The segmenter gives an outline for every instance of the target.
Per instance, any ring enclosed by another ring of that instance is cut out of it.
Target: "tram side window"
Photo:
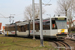
[[[29,28],[28,29],[28,24],[27,24],[25,25],[24,26],[24,31],[28,30]]]
[[[5,27],[5,31],[9,31],[9,27]]]
[[[9,27],[9,31],[11,31],[11,27]]]
[[[39,23],[35,23],[35,30],[39,30],[40,28]],[[30,30],[33,30],[33,24],[30,24]]]
[[[50,30],[50,21],[46,21],[48,22],[43,22],[43,30]]]
[[[39,23],[36,23],[35,26],[35,30],[38,32],[40,28]]]
[[[47,25],[43,25],[43,30],[47,29],[46,28],[45,26]]]
[[[33,30],[33,24],[30,24],[30,30]]]
[[[17,26],[19,32],[21,32],[20,26]]]
[[[10,31],[15,31],[15,26],[12,26],[10,27],[9,28]]]
[[[29,24],[26,25],[26,30],[29,30]]]
[[[26,30],[26,29],[24,25],[22,26],[18,26],[18,31],[21,32],[25,32]]]
[[[57,29],[57,26],[55,20],[52,20],[52,29]]]

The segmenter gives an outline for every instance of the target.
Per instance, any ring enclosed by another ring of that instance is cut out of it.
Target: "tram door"
[[[55,20],[52,20],[52,29],[57,29],[57,26]]]
[[[52,36],[56,36],[56,35],[58,31],[56,23],[55,18],[52,18],[52,22],[51,25],[52,23],[52,28],[50,34]]]

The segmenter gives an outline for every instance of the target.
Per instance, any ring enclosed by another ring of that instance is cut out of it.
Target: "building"
[[[2,23],[0,23],[0,34],[2,34]]]

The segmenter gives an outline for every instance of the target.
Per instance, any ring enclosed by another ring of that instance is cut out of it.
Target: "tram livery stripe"
[[[65,29],[61,29],[61,33],[65,32]]]

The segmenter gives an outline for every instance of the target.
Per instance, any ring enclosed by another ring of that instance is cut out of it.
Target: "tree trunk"
[[[71,20],[69,18],[69,35],[71,31]]]
[[[65,8],[65,15],[67,18],[67,10]]]

